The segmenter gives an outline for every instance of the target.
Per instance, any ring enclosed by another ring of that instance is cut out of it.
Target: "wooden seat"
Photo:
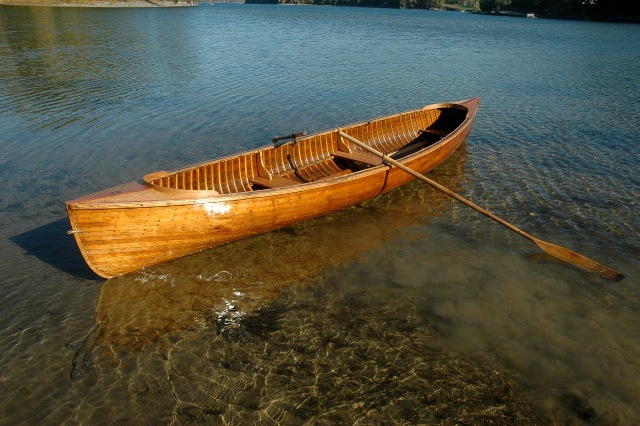
[[[336,157],[341,158],[362,163],[373,166],[377,166],[383,163],[381,158],[369,153],[356,151],[357,152],[351,152],[337,151],[331,154]]]
[[[257,176],[251,179],[252,184],[253,183],[266,188],[276,188],[290,186],[295,185],[300,183],[290,179],[277,176],[271,176],[271,178],[266,178]]]

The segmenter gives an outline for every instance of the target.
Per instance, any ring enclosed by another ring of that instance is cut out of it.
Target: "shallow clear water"
[[[455,13],[324,7],[218,5],[183,9],[97,10],[77,8],[0,7],[0,246],[0,393],[0,423],[13,424],[245,422],[433,423],[505,417],[508,423],[639,424],[640,330],[639,252],[640,192],[638,137],[640,133],[640,26],[631,25],[515,19]],[[63,201],[160,171],[266,144],[274,136],[302,130],[311,132],[438,102],[481,96],[481,107],[468,143],[430,176],[534,235],[567,246],[626,274],[622,283],[608,283],[541,255],[534,245],[429,188],[415,183],[354,208],[308,223],[224,246],[108,281],[99,279],[86,267],[68,231]]]

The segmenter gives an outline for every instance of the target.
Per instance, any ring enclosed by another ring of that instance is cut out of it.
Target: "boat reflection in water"
[[[97,342],[136,352],[151,344],[181,331],[213,327],[220,333],[232,335],[247,314],[265,307],[287,286],[308,283],[325,268],[339,266],[355,260],[364,252],[387,244],[401,236],[404,229],[418,225],[428,218],[441,213],[452,202],[446,195],[418,182],[414,182],[358,206],[311,221],[225,245],[126,275],[107,280],[102,286],[97,308]],[[466,158],[466,146],[463,145],[441,166],[428,175],[455,191],[459,190]]]

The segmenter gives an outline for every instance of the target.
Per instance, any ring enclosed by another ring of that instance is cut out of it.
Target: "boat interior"
[[[170,172],[155,172],[144,177],[145,184],[157,190],[167,192],[197,191],[213,194],[228,194],[285,187],[303,183],[320,181],[355,172],[382,164],[382,159],[340,137],[337,130],[297,138],[295,134],[286,142]],[[464,106],[453,104],[441,104],[436,106],[345,127],[339,130],[398,160],[436,143],[460,126],[466,118],[468,110]]]

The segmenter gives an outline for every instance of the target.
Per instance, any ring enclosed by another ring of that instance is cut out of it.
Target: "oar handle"
[[[293,139],[295,139],[299,137],[304,136],[306,135],[306,131],[301,131],[303,132],[292,133],[289,135],[284,136],[276,137],[272,139],[272,142],[275,143],[282,140]]]

